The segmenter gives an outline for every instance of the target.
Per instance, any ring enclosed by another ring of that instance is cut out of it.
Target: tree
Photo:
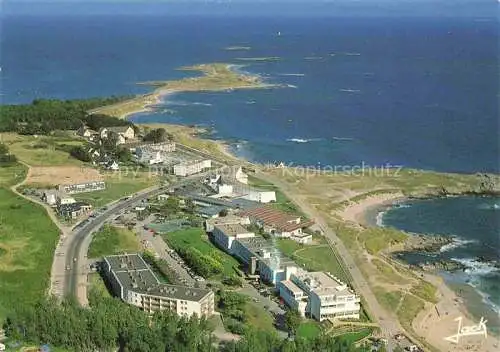
[[[156,129],[153,129],[148,132],[143,138],[144,141],[147,141],[155,143],[159,143],[164,142],[168,140],[172,140],[173,136],[167,132],[164,128],[160,128]]]
[[[224,217],[228,215],[228,211],[227,209],[223,209],[219,212],[218,216],[219,214],[219,217]]]
[[[80,146],[75,146],[70,149],[70,155],[75,158],[84,162],[90,162],[91,160],[91,158],[89,154],[85,149],[84,147]]]
[[[287,329],[291,335],[295,335],[297,329],[301,322],[302,318],[299,313],[298,310],[294,309],[289,309],[285,314],[285,325]]]

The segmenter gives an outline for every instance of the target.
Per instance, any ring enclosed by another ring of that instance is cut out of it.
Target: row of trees
[[[60,304],[53,299],[46,300],[32,306],[19,307],[16,313],[9,316],[4,326],[7,336],[23,341],[40,344],[46,343],[73,351],[115,351],[118,345],[121,351],[138,352],[182,351],[191,352],[199,351],[204,352],[215,351],[210,327],[206,320],[194,317],[188,318],[180,318],[174,313],[165,312],[155,314],[151,317],[134,307],[126,304],[114,298],[105,297],[93,291],[90,298],[91,309],[80,307],[75,301],[67,300]]]
[[[209,278],[210,276],[218,274],[223,271],[223,265],[215,258],[211,255],[204,254],[196,248],[188,247],[187,248],[181,247],[177,247],[173,249],[175,249],[183,259],[190,268],[199,275],[205,278]]]
[[[50,133],[55,130],[66,130],[77,129],[83,124],[87,124],[91,129],[97,130],[101,127],[126,125],[131,123],[127,121],[106,115],[90,115],[86,112],[91,109],[122,101],[130,98],[130,96],[114,96],[107,98],[95,98],[80,100],[34,100],[31,104],[17,105],[0,105],[0,132],[7,131],[16,132],[22,134],[36,134],[45,135]]]
[[[142,140],[155,143],[159,143],[164,142],[169,140],[173,140],[173,135],[169,134],[164,128],[156,128],[158,129],[153,129],[146,133]]]

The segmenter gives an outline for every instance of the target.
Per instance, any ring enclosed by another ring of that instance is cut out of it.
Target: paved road
[[[69,268],[64,274],[60,275],[60,279],[64,281],[62,285],[63,289],[63,295],[71,295],[76,296],[77,300],[83,305],[88,305],[86,292],[87,286],[87,276],[85,275],[87,267],[86,255],[92,238],[91,234],[96,231],[106,222],[111,220],[127,208],[131,207],[148,198],[154,197],[166,191],[159,187],[154,187],[137,193],[127,200],[121,201],[117,201],[108,205],[107,210],[99,215],[83,226],[74,229],[72,233],[65,238],[66,244],[63,253],[64,268]],[[217,170],[209,170],[205,172],[183,178],[179,181],[167,186],[169,188],[174,188],[197,181],[214,172],[221,172],[221,168]],[[62,269],[59,264],[58,271]]]
[[[276,177],[259,172],[256,176],[273,184],[280,188],[283,193],[291,200],[298,205],[305,214],[316,222],[331,246],[335,248],[343,260],[351,275],[352,279],[352,284],[357,292],[364,298],[365,306],[373,319],[378,323],[381,329],[381,333],[388,342],[387,351],[392,351],[395,346],[393,336],[403,330],[396,318],[381,307],[365,278],[357,266],[352,256],[333,230],[330,229],[326,222],[318,212],[305,201],[299,197],[289,187]]]

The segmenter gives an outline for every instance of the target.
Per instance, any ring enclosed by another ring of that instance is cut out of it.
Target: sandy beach
[[[479,319],[473,318],[468,310],[465,302],[458,294],[445,284],[444,279],[436,275],[426,273],[423,278],[437,287],[438,303],[434,304],[428,303],[425,309],[420,312],[414,320],[412,326],[415,332],[427,342],[442,352],[467,351],[489,352],[498,351],[500,344],[499,338],[490,334],[486,337],[481,335],[461,337],[457,344],[446,340],[445,338],[457,334],[458,321],[456,319],[462,317],[462,327],[473,326],[479,324]],[[350,204],[337,213],[345,221],[359,227],[375,226],[375,218],[379,212],[390,207],[393,203],[404,201],[405,198],[402,193],[388,193],[368,197],[364,199]]]
[[[395,202],[404,200],[405,198],[402,193],[386,193],[384,194],[370,196],[362,200],[355,202],[353,202],[338,213],[343,220],[352,224],[365,227],[374,225],[373,214],[383,209],[388,207]]]

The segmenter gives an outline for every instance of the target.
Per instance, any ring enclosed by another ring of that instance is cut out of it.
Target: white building
[[[104,181],[88,181],[88,182],[76,184],[63,184],[58,186],[58,190],[65,193],[70,194],[97,191],[103,190],[107,187],[106,186]]]
[[[241,198],[261,203],[265,203],[276,202],[276,195],[275,191],[261,191],[257,190],[247,189],[240,198]]]
[[[159,164],[165,162],[166,158],[163,152],[154,150],[148,150],[150,149],[146,150],[141,151],[143,152],[137,154],[139,164],[140,163],[150,165]]]
[[[60,192],[58,192],[56,198],[56,203],[58,206],[71,204],[76,203],[76,200],[73,198],[64,193]]]
[[[247,217],[241,217],[229,214],[231,215],[209,219],[208,218],[205,222],[205,228],[207,232],[211,232],[214,230],[215,226],[229,224],[229,225],[233,224],[237,224],[245,226],[250,224],[250,219]]]
[[[214,313],[214,294],[211,290],[175,285],[164,284],[160,282],[154,273],[139,254],[126,254],[109,256],[104,258],[104,273],[112,288],[115,294],[126,303],[136,306],[142,310],[151,313],[155,311],[171,310],[181,316],[189,317],[193,315],[209,317]]]
[[[175,175],[180,176],[187,176],[202,172],[204,170],[211,168],[211,160],[206,159],[204,160],[200,160],[188,161],[184,162],[174,165],[173,171]]]
[[[222,197],[225,196],[231,196],[233,193],[233,186],[228,184],[220,184],[218,185],[217,186],[217,195]]]
[[[328,273],[322,272],[308,272],[301,269],[290,269],[289,278],[279,283],[278,287],[280,295],[289,306],[297,310],[304,316],[308,316],[319,321],[327,319],[359,319],[360,303],[360,297],[355,294],[349,287],[338,279]]]
[[[45,190],[42,196],[42,200],[48,204],[48,205],[53,206],[57,204],[57,200],[58,192],[55,190]]]
[[[235,239],[256,237],[254,233],[249,231],[240,224],[236,223],[237,224],[219,224],[214,226],[212,233],[214,241],[224,250],[229,253],[231,252],[232,244]]]

